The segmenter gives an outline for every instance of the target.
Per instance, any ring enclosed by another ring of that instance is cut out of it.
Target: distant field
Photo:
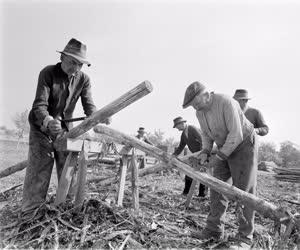
[[[17,149],[17,141],[1,140],[0,141],[0,171],[17,163],[23,161],[27,159],[28,147],[28,143],[20,142]],[[23,182],[25,173],[25,170],[23,170],[5,178],[1,179],[0,184],[0,191],[5,189],[7,188]]]
[[[27,159],[28,149],[28,143],[22,142],[20,142],[18,146],[17,141],[6,140],[0,139],[0,171],[17,163],[23,161]],[[5,177],[0,180],[0,192],[20,183],[23,183],[25,175],[25,169],[23,170],[15,173],[9,176]],[[53,174],[54,178],[52,178],[51,183],[55,183],[56,173]]]

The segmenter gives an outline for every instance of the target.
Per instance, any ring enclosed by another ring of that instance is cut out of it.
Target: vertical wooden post
[[[79,156],[78,165],[78,184],[75,197],[75,203],[74,205],[79,207],[83,204],[85,196],[85,187],[87,171],[87,166],[88,156],[86,144],[86,141],[84,141],[82,147],[82,149]]]
[[[58,185],[58,187],[56,193],[56,198],[54,204],[57,205],[58,205],[66,200],[66,197],[71,183],[74,170],[75,165],[76,167],[77,158],[78,154],[75,152],[70,152],[68,155],[66,160],[64,166]]]
[[[122,206],[123,202],[125,186],[127,170],[128,159],[128,155],[123,155],[122,158],[122,164],[120,166],[120,178],[118,190],[117,202],[117,206]]]
[[[193,180],[188,193],[186,202],[185,203],[185,207],[188,208],[192,199],[192,197],[194,193],[195,188],[198,182],[196,179],[193,179]]]
[[[133,203],[133,207],[136,213],[138,214],[139,210],[139,194],[138,185],[139,187],[138,178],[138,166],[136,162],[136,156],[133,152],[131,160],[132,181],[132,193]]]

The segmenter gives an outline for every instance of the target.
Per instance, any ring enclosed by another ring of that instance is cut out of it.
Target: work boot
[[[239,233],[237,233],[234,237],[228,238],[228,240],[233,242],[229,249],[232,250],[242,250],[251,249],[252,241],[253,236],[245,236]]]
[[[218,241],[218,240],[222,240],[224,236],[224,233],[222,232],[213,231],[207,228],[206,228],[199,232],[193,232],[192,231],[191,236],[200,240],[207,240],[212,239]]]

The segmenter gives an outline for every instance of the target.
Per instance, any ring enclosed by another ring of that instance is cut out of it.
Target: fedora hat
[[[91,65],[89,61],[87,60],[86,55],[87,49],[86,45],[77,40],[73,38],[72,38],[65,47],[63,51],[56,51],[62,54],[68,55],[73,57],[82,63],[86,64],[89,66]]]
[[[191,103],[196,96],[201,93],[206,89],[205,85],[197,81],[189,85],[186,90],[183,103],[183,108],[187,108]]]
[[[138,131],[136,132],[144,132],[145,134],[145,128],[144,127],[140,127]]]
[[[235,92],[234,96],[232,97],[237,100],[239,99],[243,99],[248,100],[250,99],[248,96],[248,91],[245,89],[237,89]]]
[[[173,122],[174,123],[173,128],[175,128],[178,124],[186,122],[187,121],[182,118],[182,117],[178,117],[174,119]]]

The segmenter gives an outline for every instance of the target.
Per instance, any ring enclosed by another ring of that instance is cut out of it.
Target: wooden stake
[[[133,207],[134,209],[136,214],[138,214],[139,210],[139,194],[138,185],[139,187],[138,178],[138,169],[139,171],[136,160],[136,155],[134,154],[132,154],[131,163],[132,181],[132,189]]]
[[[87,171],[87,168],[88,154],[86,150],[86,143],[84,142],[82,146],[82,150],[80,153],[78,163],[78,184],[76,193],[75,197],[75,201],[74,205],[77,207],[81,207],[84,201],[85,195],[85,187]]]
[[[192,199],[193,193],[194,195],[195,188],[198,182],[196,181],[198,180],[193,179],[193,180],[188,193],[186,202],[185,203],[185,207],[188,208]]]
[[[68,155],[66,160],[64,166],[60,179],[58,183],[58,187],[56,193],[56,198],[54,204],[57,205],[58,205],[66,200],[66,198],[72,179],[74,168],[76,164],[78,154],[73,152],[70,152]]]
[[[127,167],[128,161],[128,157],[127,155],[123,155],[122,158],[122,165],[120,167],[120,178],[118,191],[117,202],[117,206],[119,206],[121,207],[123,203],[124,194],[126,181]]]

